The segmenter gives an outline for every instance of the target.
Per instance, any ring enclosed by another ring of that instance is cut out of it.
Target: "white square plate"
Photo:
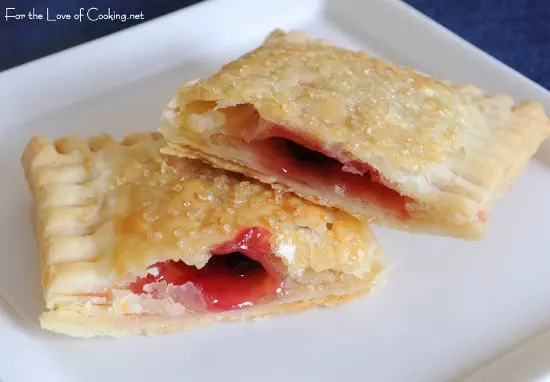
[[[299,28],[351,48],[363,48],[372,53],[454,81],[475,83],[492,92],[507,92],[518,100],[534,98],[550,109],[549,93],[396,0],[353,1],[289,0],[213,0],[0,74],[0,171],[1,187],[0,274],[0,381],[134,381],[182,380],[197,381],[326,381],[343,380],[396,381],[437,381],[462,378],[510,346],[550,325],[550,235],[546,225],[550,223],[550,147],[544,146],[505,197],[497,204],[485,240],[473,242],[401,233],[375,227],[389,262],[394,264],[387,286],[353,304],[329,310],[319,310],[252,323],[224,324],[185,333],[118,340],[104,339],[78,340],[41,332],[36,319],[43,307],[38,256],[29,211],[30,201],[18,159],[29,136],[39,134],[53,138],[61,135],[107,133],[120,137],[129,132],[156,129],[162,107],[183,82],[211,73],[225,62],[258,45],[273,28]],[[475,375],[470,380],[521,380],[541,378],[550,362],[549,341],[542,340],[522,352]],[[513,376],[510,362],[520,362],[527,373]]]

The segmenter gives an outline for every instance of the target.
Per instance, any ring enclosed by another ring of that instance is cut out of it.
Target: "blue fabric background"
[[[550,0],[405,0],[411,5],[480,48],[547,88],[550,89]],[[146,21],[197,2],[184,0],[0,0],[0,71],[7,69],[41,57],[131,26],[140,22],[51,22],[24,20],[15,20],[5,21],[5,7],[13,7],[26,13],[34,7],[37,13],[44,13],[47,6],[51,12],[75,14],[80,7],[105,9],[110,7],[120,13],[133,13],[143,11]]]

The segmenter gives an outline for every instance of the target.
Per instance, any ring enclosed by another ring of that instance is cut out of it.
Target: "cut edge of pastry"
[[[367,226],[363,224],[365,239],[369,245],[366,255],[370,262],[367,269],[356,269],[360,274],[347,274],[330,270],[317,272],[307,270],[304,279],[313,279],[313,286],[298,278],[292,280],[294,289],[273,302],[263,303],[252,308],[224,311],[220,314],[210,313],[203,315],[185,314],[170,316],[139,314],[141,300],[129,295],[128,291],[108,283],[97,290],[83,284],[86,289],[63,292],[73,288],[70,283],[83,275],[92,276],[95,268],[109,265],[91,255],[89,241],[98,235],[109,245],[108,222],[95,222],[92,229],[85,214],[93,214],[94,208],[88,209],[88,202],[99,196],[92,191],[94,183],[94,164],[90,156],[108,147],[144,145],[157,151],[164,144],[160,133],[138,133],[126,137],[120,142],[114,141],[109,135],[96,136],[86,140],[75,137],[65,137],[52,141],[38,137],[31,138],[23,154],[21,161],[33,199],[34,206],[36,235],[38,239],[42,269],[42,283],[47,309],[40,317],[40,324],[44,329],[73,336],[123,336],[131,334],[150,334],[188,329],[221,321],[244,320],[302,310],[315,306],[330,306],[344,302],[367,292],[378,283],[384,269],[378,244]],[[60,219],[68,219],[72,222],[69,235],[55,235],[59,230]],[[138,278],[147,275],[149,267],[136,274]],[[70,207],[85,208],[75,216]],[[176,311],[174,306],[166,310],[171,314]],[[334,210],[335,216],[346,215]],[[54,171],[63,167],[63,171]],[[79,193],[75,196],[75,187]]]
[[[284,190],[290,193],[294,193],[305,199],[323,206],[339,208],[364,221],[406,231],[410,233],[417,233],[437,235],[451,235],[457,238],[472,240],[478,240],[482,238],[485,232],[486,226],[478,222],[459,225],[440,220],[434,221],[432,216],[424,221],[416,220],[408,224],[388,213],[380,209],[364,206],[342,198],[336,201],[332,198],[327,198],[311,189],[297,182],[287,185],[278,182],[276,178],[244,166],[235,161],[227,160],[183,144],[175,145],[170,143],[160,150],[169,155],[179,156],[201,160],[218,168],[240,173],[268,184],[275,188]]]
[[[420,74],[407,68],[400,68],[386,61],[364,55],[360,57],[373,61],[375,66],[385,67],[399,77],[414,76],[464,97],[477,106],[471,117],[477,123],[486,123],[485,127],[463,139],[480,139],[492,147],[485,153],[472,149],[479,156],[455,161],[452,168],[444,162],[428,166],[418,175],[400,173],[387,163],[378,159],[375,163],[347,152],[342,153],[346,161],[335,157],[343,166],[352,163],[350,172],[359,171],[365,176],[372,172],[353,165],[357,161],[373,170],[379,184],[402,197],[408,220],[401,219],[373,203],[359,203],[338,195],[336,190],[326,197],[314,187],[308,187],[291,179],[280,180],[279,176],[258,165],[250,149],[258,139],[285,137],[288,132],[302,139],[310,134],[307,124],[296,117],[285,114],[285,110],[293,110],[294,104],[274,101],[272,97],[256,96],[252,91],[263,79],[254,82],[255,64],[264,70],[262,61],[283,55],[286,47],[293,51],[310,53],[332,48],[335,55],[341,54],[347,58],[364,53],[347,51],[324,40],[310,38],[307,34],[297,31],[286,33],[278,29],[268,36],[263,45],[226,65],[212,77],[186,84],[170,102],[163,113],[161,131],[169,144],[162,151],[173,155],[194,157],[218,167],[245,174],[266,183],[289,190],[315,203],[339,208],[358,217],[368,218],[379,224],[409,231],[448,235],[477,241],[484,236],[486,223],[494,203],[509,188],[550,133],[550,122],[541,103],[528,101],[515,104],[511,98],[501,94],[489,95],[473,85],[456,85]],[[247,117],[235,117],[239,109],[252,108],[244,111],[257,121],[258,127],[237,127],[237,123],[247,123]],[[272,125],[288,130],[281,135],[265,135],[262,131],[266,125]],[[313,145],[327,150],[327,143],[314,136]],[[323,113],[328,109],[339,107],[325,101]],[[229,78],[233,79],[230,85],[224,83]],[[257,152],[261,152],[263,147],[258,146]]]
[[[115,337],[123,337],[133,335],[148,335],[186,331],[223,322],[253,321],[265,318],[301,312],[315,308],[330,308],[350,302],[366,294],[370,293],[375,285],[373,283],[369,288],[338,295],[336,294],[290,302],[280,303],[271,303],[237,311],[229,311],[218,314],[199,315],[192,317],[134,316],[130,315],[113,317],[107,310],[97,311],[92,315],[88,314],[82,306],[66,309],[51,310],[40,315],[40,324],[43,329],[75,337],[83,337],[87,338],[100,336]]]

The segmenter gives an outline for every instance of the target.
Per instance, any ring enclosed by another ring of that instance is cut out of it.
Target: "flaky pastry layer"
[[[361,52],[342,49],[322,40],[315,40],[300,32],[285,33],[277,30],[268,37],[263,45],[228,64],[211,77],[185,85],[168,105],[163,116],[162,132],[168,142],[165,153],[199,158],[216,166],[242,172],[261,181],[283,186],[314,202],[337,207],[355,215],[372,217],[380,223],[408,230],[437,233],[475,239],[483,236],[486,220],[494,203],[510,186],[550,132],[550,122],[541,105],[535,102],[516,103],[509,97],[501,94],[489,95],[473,85],[460,86],[428,76]],[[379,176],[382,184],[408,198],[406,207],[410,220],[398,219],[372,204],[355,202],[335,191],[321,193],[314,187],[306,187],[269,172],[260,166],[248,147],[265,136],[274,125],[315,142],[326,152],[335,153],[340,160],[368,164]],[[247,104],[259,115],[259,123],[250,123],[251,115],[241,115]]]
[[[166,144],[159,134],[133,134],[119,143],[106,135],[84,140],[74,137],[65,137],[53,142],[37,137],[30,140],[21,160],[35,204],[36,225],[43,270],[42,282],[48,311],[42,315],[41,322],[44,328],[75,335],[82,329],[81,335],[119,335],[142,332],[149,333],[187,327],[201,321],[200,316],[169,299],[160,303],[151,298],[137,295],[128,289],[128,284],[148,274],[150,265],[168,261],[180,261],[200,269],[207,264],[211,256],[209,250],[234,239],[243,228],[259,227],[267,230],[273,254],[285,266],[285,296],[257,310],[263,315],[274,314],[286,304],[321,304],[331,296],[353,294],[369,289],[382,269],[380,249],[372,233],[364,223],[338,210],[320,207],[236,174],[210,168],[198,161],[162,156],[158,150]],[[254,317],[255,313],[239,312],[220,314],[225,319]],[[208,314],[206,322],[217,322],[216,314]]]
[[[278,315],[295,313],[318,307],[332,307],[347,303],[369,292],[370,288],[359,290],[353,292],[347,291],[343,294],[334,294],[315,297],[302,296],[302,298],[294,301],[276,302],[237,311],[232,311],[219,314],[213,314],[185,317],[175,317],[120,315],[114,317],[107,309],[102,307],[94,309],[92,313],[82,305],[67,306],[63,309],[49,311],[41,315],[41,326],[45,329],[58,333],[87,338],[99,336],[122,337],[139,334],[148,335],[184,331],[228,321],[251,321]]]

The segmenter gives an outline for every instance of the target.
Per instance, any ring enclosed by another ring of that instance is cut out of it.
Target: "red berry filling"
[[[242,308],[275,299],[282,290],[283,265],[279,258],[274,256],[270,244],[270,232],[264,228],[254,227],[240,231],[234,240],[225,243],[211,250],[212,256],[206,265],[200,269],[186,264],[182,261],[167,261],[155,264],[149,268],[156,270],[130,284],[129,289],[135,294],[145,294],[151,292],[146,286],[162,281],[175,286],[181,286],[191,282],[195,288],[201,292],[206,311],[215,312]]]
[[[331,192],[338,192],[364,203],[376,205],[394,213],[398,217],[404,220],[409,217],[406,207],[409,198],[390,188],[381,183],[379,173],[368,164],[355,161],[342,161],[335,155],[322,148],[320,144],[310,137],[307,138],[289,131],[282,126],[273,125],[264,132],[265,139],[257,140],[258,146],[257,151],[262,167],[288,179]]]

